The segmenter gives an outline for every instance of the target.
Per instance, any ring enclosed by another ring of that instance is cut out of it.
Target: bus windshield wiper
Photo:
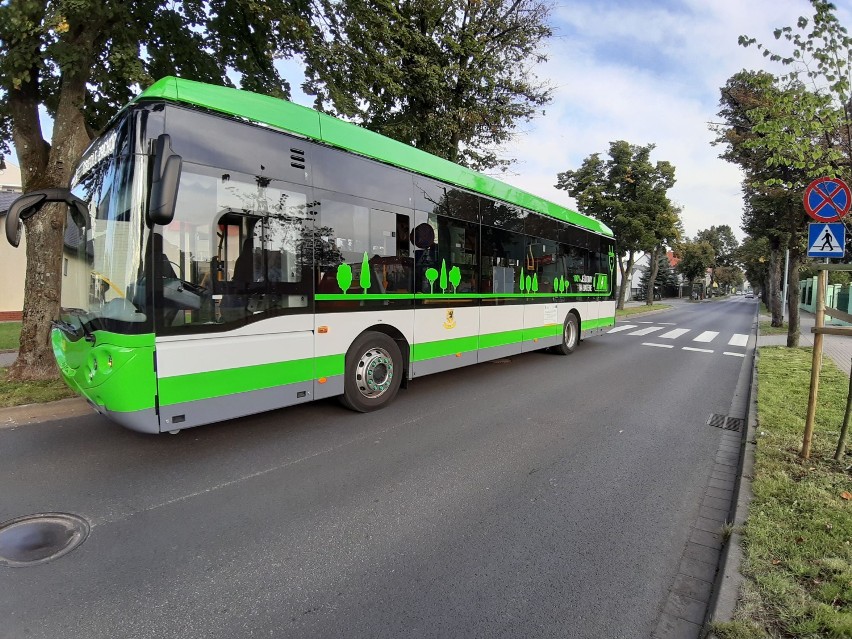
[[[80,325],[79,328],[87,341],[94,343],[95,339],[92,331],[86,327],[86,320],[89,314],[82,309],[74,308],[63,308],[63,312],[74,317],[78,320]],[[80,335],[78,334],[75,326],[67,322],[60,322],[73,329],[75,334],[77,335],[76,339],[79,339]],[[61,326],[56,326],[62,330],[63,330]]]

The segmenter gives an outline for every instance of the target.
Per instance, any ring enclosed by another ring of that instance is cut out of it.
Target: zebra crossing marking
[[[660,338],[669,339],[675,339],[691,331],[689,329],[685,329],[679,328],[681,329],[674,329],[667,332],[659,336]]]
[[[642,345],[647,346],[670,349],[675,348],[673,347],[675,346],[666,344],[650,343],[642,343]]]
[[[616,327],[608,331],[608,334],[614,333],[626,330],[637,328],[637,325],[628,324],[622,326]]]
[[[682,350],[697,352],[710,353],[714,353],[714,350],[710,349],[706,349],[690,347],[682,347]]]
[[[726,355],[733,356],[743,358],[745,357],[745,353],[731,352],[726,351],[722,353],[724,354],[722,355]]]
[[[714,340],[720,333],[716,331],[705,331],[691,340],[697,342],[704,342],[708,343]]]
[[[634,335],[641,336],[649,334],[657,331],[662,330],[663,327],[659,326],[650,326],[652,327],[643,328],[633,332],[629,333],[629,335]]]
[[[734,346],[743,347],[747,346],[748,339],[748,335],[742,334],[734,334],[728,343],[729,346]]]

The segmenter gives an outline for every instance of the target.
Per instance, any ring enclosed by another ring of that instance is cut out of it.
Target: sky
[[[554,188],[559,171],[578,169],[586,157],[599,151],[605,158],[610,142],[622,139],[637,145],[656,144],[651,161],[666,160],[676,166],[676,186],[668,193],[673,202],[681,207],[684,229],[689,237],[710,226],[728,224],[742,240],[741,173],[737,167],[718,158],[721,148],[710,146],[714,136],[707,124],[718,121],[720,89],[735,72],[745,69],[783,73],[785,68],[764,58],[755,47],[743,48],[737,44],[740,34],[755,37],[760,43],[776,44],[772,34],[775,27],[794,26],[799,16],[812,17],[811,4],[805,0],[588,0],[564,2],[556,4],[550,19],[555,33],[547,48],[548,62],[535,68],[535,74],[555,87],[552,103],[533,122],[523,125],[513,141],[502,148],[502,156],[516,160],[508,172],[494,177],[576,211],[576,203],[566,192]],[[293,90],[292,101],[311,107],[312,100],[297,90],[302,80],[297,62],[283,65]],[[852,2],[838,0],[840,22],[852,28]]]

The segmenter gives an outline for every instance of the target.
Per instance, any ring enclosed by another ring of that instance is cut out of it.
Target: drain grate
[[[745,420],[741,418],[736,418],[721,414],[711,414],[707,422],[708,425],[719,428],[732,431],[740,432]]]
[[[16,518],[0,525],[0,565],[15,567],[21,567],[42,564],[62,556],[70,552],[85,540],[89,532],[89,524],[83,519],[75,515],[63,513],[44,513]]]

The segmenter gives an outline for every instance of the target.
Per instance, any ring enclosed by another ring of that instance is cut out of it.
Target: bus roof
[[[598,220],[570,210],[495,179],[353,124],[285,100],[241,90],[166,76],[138,95],[134,101],[146,99],[161,99],[196,106],[261,123],[280,130],[293,133],[446,182],[576,225],[609,237],[613,236],[612,230]]]

